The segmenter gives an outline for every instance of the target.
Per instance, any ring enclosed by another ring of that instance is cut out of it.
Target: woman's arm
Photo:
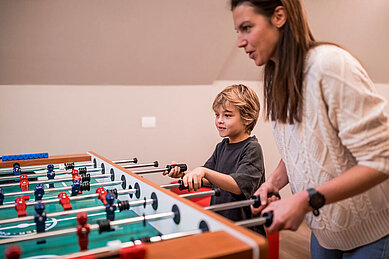
[[[316,187],[315,189],[324,195],[326,200],[326,204],[332,203],[338,201],[354,196],[363,192],[386,180],[389,176],[374,169],[361,165],[356,165],[341,175],[327,182]]]
[[[315,189],[324,195],[327,204],[335,202],[354,196],[363,192],[386,180],[389,176],[374,169],[360,165],[356,165],[341,175],[327,182],[315,187]],[[303,221],[305,214],[313,210],[309,205],[309,196],[307,191],[301,191],[285,199],[270,203],[263,211],[263,213],[273,211],[273,224],[268,228],[269,234],[283,229],[296,230]]]
[[[273,192],[279,192],[283,187],[289,183],[285,165],[281,158],[280,161],[278,165],[271,175],[268,178],[260,187],[254,194],[255,195],[260,197],[261,202],[261,206],[257,208],[252,208],[252,213],[256,214],[260,212],[265,208],[268,203],[268,196],[267,198],[268,193]]]

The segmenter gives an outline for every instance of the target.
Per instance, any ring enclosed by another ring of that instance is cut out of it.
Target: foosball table
[[[93,152],[82,154],[45,157],[41,158],[6,161],[0,161],[0,254],[8,258],[49,258],[53,257],[70,258],[225,258],[267,258],[267,243],[264,237],[234,223],[211,211],[204,209],[186,198],[204,195],[215,195],[215,190],[204,194],[178,195],[170,191],[171,188],[183,188],[182,183],[160,186],[143,178],[140,173],[169,171],[169,165],[165,168],[136,171],[137,168],[151,166],[157,167],[159,163],[137,164],[137,159],[121,161],[111,161]]]

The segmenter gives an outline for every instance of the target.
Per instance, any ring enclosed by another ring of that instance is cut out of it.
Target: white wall
[[[0,155],[23,153],[47,152],[51,155],[71,154],[93,151],[112,160],[136,157],[142,162],[159,161],[162,167],[173,161],[187,163],[190,169],[202,165],[209,157],[220,138],[214,126],[214,115],[211,108],[212,102],[217,93],[226,86],[235,83],[232,81],[216,81],[213,85],[183,86],[42,86],[33,85],[11,86],[4,85],[0,86]],[[258,137],[264,152],[266,170],[269,174],[279,161],[279,154],[274,142],[269,123],[259,122],[253,132]],[[141,128],[141,116],[156,116],[156,128]],[[377,84],[377,91],[389,101],[389,84]],[[169,178],[155,174],[146,177],[160,184],[170,182]],[[252,87],[262,96],[258,82],[242,82]],[[281,194],[288,195],[288,189]],[[389,115],[389,106],[386,111]]]

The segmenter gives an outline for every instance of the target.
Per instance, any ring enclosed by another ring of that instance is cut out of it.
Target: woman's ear
[[[271,18],[272,24],[278,28],[279,29],[283,27],[287,19],[287,18],[284,7],[282,6],[277,6],[275,9],[273,14]]]

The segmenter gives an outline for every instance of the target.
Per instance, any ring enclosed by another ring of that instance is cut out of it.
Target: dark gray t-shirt
[[[211,205],[242,200],[250,199],[254,193],[265,180],[265,172],[262,152],[261,147],[256,137],[252,136],[243,141],[236,143],[230,143],[228,138],[223,139],[220,143],[218,143],[212,155],[205,164],[204,167],[208,168],[215,171],[229,175],[235,180],[242,192],[240,195],[236,195],[227,191],[221,190],[221,195],[217,197],[212,196],[211,201]],[[217,212],[221,215],[234,221],[238,221],[252,218],[251,210],[248,206],[244,208],[239,208],[226,210]]]

